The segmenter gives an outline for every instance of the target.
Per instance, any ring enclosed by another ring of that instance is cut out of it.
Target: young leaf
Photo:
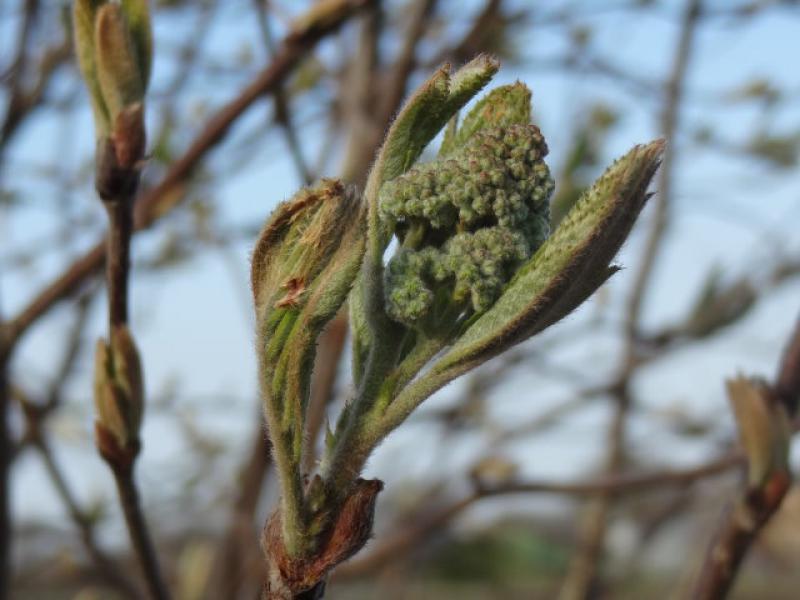
[[[443,66],[411,96],[391,126],[371,172],[366,188],[365,194],[370,207],[370,221],[371,235],[383,249],[389,241],[387,233],[378,231],[377,195],[381,185],[407,171],[419,157],[424,149],[455,113],[486,85],[499,68],[497,60],[486,55],[480,55],[451,75],[449,64]]]
[[[301,464],[306,410],[317,339],[323,328],[344,303],[361,264],[365,243],[363,206],[357,194],[338,181],[326,180],[314,187],[302,190],[291,200],[282,204],[274,211],[263,230],[254,250],[252,266],[252,283],[257,321],[260,380],[267,419],[283,495],[282,515],[287,553],[294,554],[306,552],[310,540],[302,498]]]

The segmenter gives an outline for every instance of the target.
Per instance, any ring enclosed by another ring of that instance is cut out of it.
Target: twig
[[[402,46],[385,86],[385,91],[381,96],[382,102],[379,113],[380,122],[388,122],[397,111],[400,106],[406,90],[408,80],[415,67],[415,58],[417,47],[425,32],[430,21],[430,15],[436,6],[436,0],[418,0],[410,5],[407,10],[411,13],[410,22],[402,42]]]
[[[12,443],[8,415],[10,403],[10,391],[8,379],[8,371],[11,358],[12,343],[8,326],[0,312],[0,600],[4,600],[8,597],[11,580],[11,549],[12,529],[10,509],[10,483],[9,479],[12,456]],[[7,81],[8,99],[6,110],[0,129],[0,162],[4,150],[17,124],[21,118],[18,108],[21,96],[20,85],[28,56],[27,50],[29,41],[39,8],[38,0],[27,0],[23,12],[18,36],[16,53],[11,64]]]
[[[147,524],[144,518],[139,499],[138,491],[135,483],[132,468],[112,468],[124,516],[134,549],[143,570],[150,595],[154,600],[168,600],[169,594],[163,579]]]
[[[131,179],[134,183],[117,197],[107,197],[102,187],[97,188],[108,214],[109,222],[109,232],[106,239],[106,280],[108,297],[109,347],[115,352],[115,339],[128,324],[128,293],[130,270],[130,248],[133,220],[133,201],[138,183],[138,166],[131,171],[114,166],[108,173],[104,172],[109,163],[100,160],[98,164],[98,181],[110,181],[118,175],[123,180]],[[104,423],[98,421],[96,425],[97,438],[96,443],[101,456],[111,469],[117,486],[120,502],[134,550],[142,569],[150,596],[155,600],[168,600],[170,596],[161,571],[148,527],[141,508],[133,472],[139,450],[138,427],[128,435],[135,436],[129,447],[120,448],[112,436],[103,433]],[[127,403],[143,402],[142,398],[135,399],[127,398]],[[121,185],[112,185],[116,189],[121,189]]]
[[[680,113],[689,61],[693,47],[698,23],[701,15],[701,0],[689,0],[682,20],[681,29],[671,73],[665,87],[665,102],[660,125],[663,136],[670,142],[665,151],[661,165],[654,211],[642,258],[634,278],[634,287],[628,302],[627,313],[626,333],[629,339],[635,342],[638,332],[639,320],[644,300],[662,244],[662,240],[668,225],[668,211],[671,200],[675,151],[675,136],[679,125]],[[629,356],[634,352],[632,348],[628,352]]]
[[[265,69],[231,101],[215,114],[181,157],[171,167],[159,184],[139,196],[137,203],[134,225],[135,230],[147,229],[182,200],[181,190],[205,155],[221,141],[233,123],[256,101],[265,94],[273,91],[319,40],[333,32],[358,10],[374,4],[375,0],[351,0],[347,5],[348,9],[336,14],[334,18],[317,27],[309,27],[289,34],[284,40],[272,63]],[[100,241],[82,256],[75,261],[58,277],[38,293],[22,311],[9,322],[8,343],[14,346],[31,326],[48,311],[53,304],[63,300],[70,295],[102,266],[105,255],[105,241]]]
[[[4,324],[0,316],[0,600],[5,600],[8,596],[8,590],[10,586],[10,542],[12,534],[9,498],[10,490],[9,474],[12,448],[8,419],[9,397],[10,392],[7,378],[9,359],[9,349],[5,339]]]
[[[314,178],[306,162],[289,106],[289,99],[283,85],[279,83],[272,92],[274,100],[275,112],[275,120],[279,125],[283,133],[291,156],[301,182],[306,185],[310,184]],[[275,57],[276,47],[267,12],[268,0],[253,0],[253,2],[262,39],[271,59]]]
[[[800,401],[800,320],[798,320],[791,338],[785,349],[774,385],[774,390],[778,398],[785,406],[790,416],[796,416],[798,412],[798,405]]]
[[[130,246],[133,222],[132,215],[132,197],[126,197],[105,203],[109,220],[109,231],[107,239],[106,264],[106,277],[108,289],[108,302],[109,330],[113,331],[117,326],[126,325],[128,321],[128,288],[130,264]]]

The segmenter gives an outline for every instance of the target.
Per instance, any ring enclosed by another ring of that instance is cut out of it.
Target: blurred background
[[[362,185],[381,137],[404,96],[445,60],[458,65],[484,51],[503,60],[496,84],[522,81],[532,89],[535,119],[548,141],[556,188],[552,208],[554,223],[611,161],[635,144],[664,136],[670,144],[652,199],[617,261],[626,267],[572,317],[432,397],[374,456],[366,472],[387,482],[378,504],[375,537],[361,553],[335,572],[329,598],[665,598],[680,594],[692,577],[720,515],[739,487],[742,463],[723,382],[740,373],[772,378],[800,307],[800,3],[790,0],[467,0],[388,0],[364,4],[338,31],[300,49],[284,83],[253,96],[211,140],[207,134],[241,93],[287,52],[286,35],[314,2],[251,0],[158,0],[152,4],[156,53],[147,111],[150,157],[142,178],[149,203],[133,247],[132,322],[143,358],[148,398],[138,476],[146,512],[177,599],[254,598],[261,578],[260,530],[277,494],[258,403],[248,255],[267,214],[301,185],[327,175]],[[110,474],[94,449],[91,386],[93,345],[105,328],[105,300],[96,249],[107,222],[93,191],[93,127],[88,98],[72,58],[68,1],[4,0],[0,6],[0,350],[6,385],[3,404],[2,543],[11,552],[11,598],[131,598],[138,580]],[[800,488],[792,491],[747,558],[732,598],[796,598],[800,584]],[[313,387],[311,437],[336,416],[351,387],[344,316],[323,335]]]

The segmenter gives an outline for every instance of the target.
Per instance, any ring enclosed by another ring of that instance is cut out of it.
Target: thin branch
[[[282,131],[291,157],[302,183],[306,185],[310,184],[314,178],[306,162],[289,105],[289,98],[282,83],[275,87],[272,93],[274,99],[275,113],[275,121],[279,124]],[[271,59],[275,59],[276,47],[271,28],[267,9],[269,0],[253,0],[258,24],[262,39]]]
[[[654,267],[661,249],[664,235],[668,226],[669,206],[672,199],[672,185],[674,178],[675,136],[678,130],[685,85],[690,57],[694,46],[697,28],[701,14],[701,0],[688,0],[682,21],[678,43],[670,76],[665,87],[665,102],[660,125],[663,136],[670,142],[666,149],[661,166],[654,211],[642,258],[634,278],[634,287],[628,302],[626,332],[633,345],[638,333],[639,321],[645,295],[652,279]],[[628,351],[629,357],[633,352],[632,346]]]
[[[262,572],[263,564],[258,552],[258,539],[255,528],[255,516],[271,460],[270,445],[263,420],[263,410],[258,406],[258,425],[245,463],[240,472],[236,495],[228,524],[217,554],[213,582],[217,598],[236,598],[241,596],[241,591],[250,571],[257,571],[260,576],[254,579],[260,583],[265,578]]]
[[[8,599],[11,581],[11,542],[13,531],[11,520],[10,495],[10,469],[12,458],[12,443],[8,412],[10,405],[10,389],[8,379],[12,342],[8,326],[0,312],[0,600]],[[0,132],[0,177],[2,177],[2,154],[19,119],[20,84],[28,55],[27,50],[29,40],[38,11],[38,0],[26,0],[20,27],[15,58],[11,64],[7,83],[8,91],[8,101]]]
[[[112,468],[113,473],[124,516],[134,549],[143,570],[150,595],[153,600],[168,600],[169,596],[158,562],[157,557],[143,512],[140,504],[138,491],[134,480],[132,466],[128,469],[122,468]]]
[[[800,401],[800,320],[798,320],[790,340],[785,349],[774,385],[774,390],[779,399],[785,406],[789,415],[794,416],[798,415],[798,405]]]
[[[408,80],[416,64],[416,51],[430,21],[430,16],[436,5],[436,0],[418,0],[410,5],[407,9],[411,14],[409,25],[402,42],[402,46],[381,96],[382,102],[379,112],[380,122],[388,122],[398,110],[405,95]]]
[[[113,331],[115,327],[128,324],[128,289],[130,265],[130,246],[133,222],[131,198],[120,198],[106,204],[109,220],[109,231],[107,239],[106,264],[106,277],[108,289],[109,321],[109,330]]]

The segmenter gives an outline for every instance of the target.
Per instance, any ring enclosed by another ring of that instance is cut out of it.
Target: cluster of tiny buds
[[[379,195],[382,218],[394,227],[401,246],[387,267],[386,296],[388,314],[395,320],[416,327],[434,313],[483,312],[492,305],[519,266],[543,243],[549,232],[549,201],[554,185],[544,158],[548,148],[539,129],[533,125],[514,125],[509,127],[479,131],[451,155],[416,167],[384,185]]]

